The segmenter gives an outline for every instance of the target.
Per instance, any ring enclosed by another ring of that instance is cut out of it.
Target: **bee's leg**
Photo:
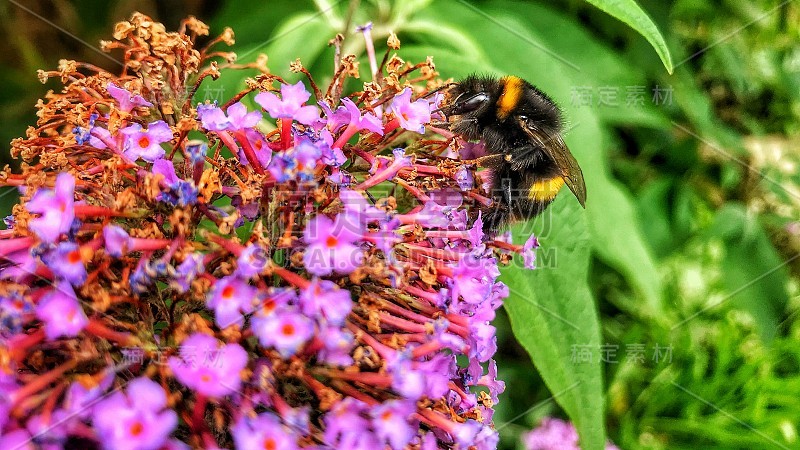
[[[486,167],[485,164],[493,160],[505,158],[505,154],[491,154],[493,155],[488,155],[481,157],[469,160],[464,160],[463,162],[464,164],[475,165],[481,167]]]

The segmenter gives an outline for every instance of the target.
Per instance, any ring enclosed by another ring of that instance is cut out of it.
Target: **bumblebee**
[[[486,156],[474,160],[479,166],[489,169],[492,204],[481,209],[485,230],[494,230],[503,225],[537,216],[552,202],[565,183],[581,205],[585,208],[586,190],[581,168],[565,144],[562,136],[563,122],[560,109],[547,95],[523,79],[513,76],[500,78],[471,76],[458,83],[452,84],[445,92],[445,99],[440,110],[447,119],[450,130],[468,140],[482,140],[486,149]]]

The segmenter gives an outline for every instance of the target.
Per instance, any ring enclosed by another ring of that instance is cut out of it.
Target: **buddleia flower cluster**
[[[505,384],[497,378],[495,328],[490,324],[509,289],[498,280],[498,266],[520,253],[528,267],[534,265],[535,238],[520,244],[484,231],[479,209],[491,202],[484,189],[486,176],[463,156],[479,154],[479,145],[466,143],[446,131],[438,112],[440,80],[431,60],[411,65],[395,54],[400,42],[392,34],[384,59],[378,64],[368,26],[361,27],[372,68],[368,81],[361,81],[357,57],[341,53],[342,36],[334,37],[335,69],[328,86],[319,86],[298,60],[290,65],[301,81],[289,82],[267,70],[265,56],[250,64],[237,64],[235,54],[216,49],[235,42],[231,29],[212,39],[206,24],[189,17],[175,33],[140,13],[114,27],[113,40],[102,42],[102,49],[124,56],[124,68],[113,73],[86,63],[62,59],[57,70],[40,72],[41,81],[58,78],[64,87],[37,102],[37,123],[11,145],[21,169],[0,172],[0,185],[17,187],[21,196],[0,237],[0,449],[55,448],[162,449],[188,448],[297,449],[490,449],[499,443],[491,415]],[[245,88],[223,103],[198,100],[200,87],[227,70],[251,70]],[[360,86],[360,91],[344,93],[345,84]]]

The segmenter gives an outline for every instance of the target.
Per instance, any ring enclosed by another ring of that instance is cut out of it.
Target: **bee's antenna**
[[[429,92],[422,97],[423,98],[427,98],[432,95],[444,89],[449,88],[453,86],[458,84],[459,83],[452,82],[443,85]]]

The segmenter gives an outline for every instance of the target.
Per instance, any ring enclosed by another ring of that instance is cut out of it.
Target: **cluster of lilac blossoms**
[[[230,29],[199,50],[193,45],[209,28],[192,17],[171,33],[142,14],[116,25],[113,40],[102,42],[104,50],[123,50],[126,69],[121,77],[87,64],[64,60],[57,71],[40,73],[40,78],[60,77],[65,87],[39,103],[38,124],[12,143],[13,154],[23,160],[20,174],[5,169],[0,184],[19,187],[21,199],[0,234],[0,448],[101,448],[118,449],[207,448],[494,449],[498,442],[491,415],[505,384],[497,378],[495,330],[491,323],[509,290],[498,279],[500,263],[519,253],[527,267],[534,267],[535,237],[522,244],[484,233],[478,206],[487,203],[483,173],[453,157],[464,144],[458,137],[430,126],[441,96],[428,94],[441,84],[431,61],[414,65],[389,56],[361,91],[345,97],[341,91],[346,77],[359,75],[354,55],[341,56],[331,85],[323,92],[297,62],[291,68],[309,76],[307,81],[289,82],[252,63],[258,74],[226,104],[200,102],[191,94],[236,59],[233,54],[210,50],[213,43],[234,43]],[[394,35],[388,41],[387,56],[400,45]]]

